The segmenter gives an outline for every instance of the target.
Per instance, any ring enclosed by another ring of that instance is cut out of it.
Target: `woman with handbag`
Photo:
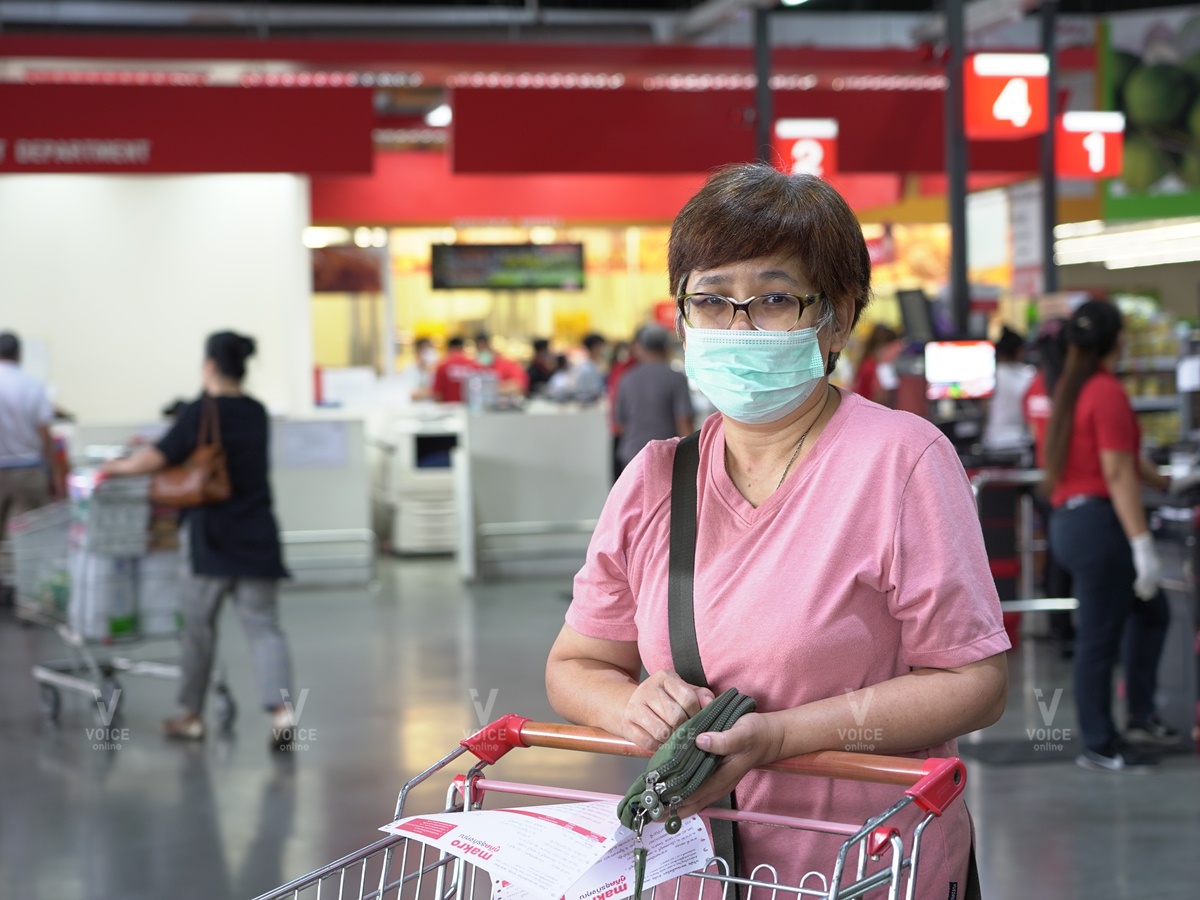
[[[933,756],[954,755],[956,738],[996,721],[1005,706],[1007,639],[970,486],[952,445],[931,423],[830,386],[829,376],[870,294],[870,260],[859,223],[845,201],[821,178],[781,173],[766,165],[739,165],[717,172],[677,216],[670,236],[668,264],[687,372],[717,409],[695,437],[652,442],[628,465],[607,499],[546,668],[551,705],[568,720],[609,730],[651,751],[720,693],[736,687],[758,703],[727,730],[697,735],[694,745],[721,757],[713,775],[676,810],[685,817],[729,794],[740,808],[842,822],[865,820],[891,805],[888,788],[845,781],[826,783],[751,769],[783,758],[825,749]],[[970,896],[971,827],[965,806],[958,800],[925,831],[916,897]],[[784,829],[738,828],[740,875],[769,862],[783,883],[798,885],[806,872],[828,872],[841,838],[813,834],[800,845]],[[691,471],[675,468],[686,455]]]
[[[291,744],[294,726],[290,716],[291,672],[288,644],[277,619],[277,584],[289,574],[284,566],[268,477],[268,416],[262,404],[242,392],[247,360],[255,351],[254,339],[231,332],[218,332],[207,339],[202,370],[203,395],[182,410],[170,430],[156,445],[141,448],[129,457],[104,464],[104,471],[113,475],[154,474],[152,499],[184,507],[183,524],[191,570],[183,594],[181,713],[162,724],[167,737],[191,740],[204,738],[203,710],[213,664],[218,613],[225,597],[231,596],[251,648],[262,704],[271,716],[270,747],[284,750]]]

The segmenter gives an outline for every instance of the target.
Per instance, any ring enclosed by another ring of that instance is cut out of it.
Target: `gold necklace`
[[[817,417],[813,421],[800,437],[798,442],[782,473],[775,490],[777,491],[782,485],[791,467],[798,455],[808,434],[822,416],[829,399],[828,386],[826,387],[826,395]]]

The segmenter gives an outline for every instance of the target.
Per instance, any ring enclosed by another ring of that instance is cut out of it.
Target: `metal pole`
[[[945,0],[946,33],[949,44],[949,57],[947,65],[947,87],[945,99],[945,127],[948,218],[951,234],[950,283],[951,302],[956,330],[961,337],[967,336],[970,302],[967,263],[966,199],[968,162],[967,145],[964,127],[963,71],[964,61],[964,19],[963,0]]]
[[[755,9],[754,31],[755,35],[756,113],[755,117],[756,133],[756,159],[767,164],[772,164],[771,146],[773,123],[773,111],[770,85],[771,63],[770,57],[769,8],[759,7]]]
[[[1058,69],[1055,34],[1055,20],[1058,0],[1043,0],[1040,17],[1042,50],[1049,62],[1047,81],[1048,97],[1048,126],[1040,141],[1040,177],[1042,188],[1042,222],[1043,292],[1054,292],[1058,290],[1058,276],[1054,256],[1054,229],[1057,223],[1057,183],[1055,170],[1056,134],[1058,112]]]

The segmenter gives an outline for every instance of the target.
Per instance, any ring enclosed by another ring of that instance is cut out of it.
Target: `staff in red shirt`
[[[520,364],[498,353],[492,348],[489,335],[485,332],[479,332],[475,338],[475,362],[481,369],[494,371],[500,392],[522,397],[528,392],[529,380],[527,372]]]
[[[1154,702],[1158,669],[1170,614],[1160,588],[1160,567],[1141,498],[1142,482],[1164,490],[1170,482],[1140,457],[1140,428],[1129,400],[1113,371],[1122,351],[1122,318],[1115,305],[1102,301],[1088,301],[1077,309],[1065,326],[1066,363],[1055,394],[1044,450],[1047,482],[1051,490],[1051,540],[1057,558],[1070,573],[1079,604],[1074,663],[1074,691],[1084,748],[1077,764],[1092,771],[1121,771],[1154,763],[1142,749],[1175,743],[1180,736],[1157,719]],[[1124,736],[1117,733],[1111,716],[1113,670],[1123,639],[1128,723]]]
[[[434,373],[432,392],[433,398],[439,402],[462,402],[465,382],[473,372],[479,371],[479,366],[464,351],[464,340],[460,337],[453,337],[447,343],[447,354]]]

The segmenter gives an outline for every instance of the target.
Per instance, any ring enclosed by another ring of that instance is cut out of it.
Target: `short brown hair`
[[[683,208],[674,220],[669,240],[668,265],[671,294],[678,298],[691,272],[779,253],[800,258],[814,290],[827,295],[821,319],[828,322],[839,305],[852,304],[852,327],[871,298],[871,263],[861,226],[845,200],[827,182],[814,176],[785,174],[765,164],[736,164],[717,170]]]

